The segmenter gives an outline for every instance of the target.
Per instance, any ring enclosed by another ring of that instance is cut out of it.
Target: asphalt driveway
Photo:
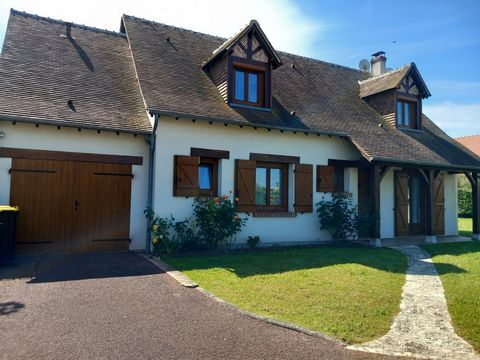
[[[33,278],[7,279],[0,280],[0,358],[5,359],[33,358],[90,359],[94,358],[159,359],[395,359],[391,357],[350,351],[330,341],[313,337],[265,323],[245,316],[218,303],[194,289],[184,288],[148,261],[133,253],[55,256],[43,258],[41,264],[34,267],[36,273]]]

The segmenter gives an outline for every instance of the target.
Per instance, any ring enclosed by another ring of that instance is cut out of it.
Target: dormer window
[[[418,123],[417,101],[397,100],[396,113],[396,123],[398,127],[417,129],[419,121]]]
[[[264,83],[265,73],[259,69],[256,69],[252,67],[238,66],[234,66],[234,75],[233,79],[234,83],[233,90],[234,88],[233,100],[235,103],[249,105],[251,106],[264,107]]]
[[[239,108],[251,108],[255,110],[270,111],[272,104],[272,71],[282,65],[281,60],[264,34],[257,21],[252,20],[245,28],[214,50],[212,56],[206,60],[202,67],[217,88],[220,94],[228,105]]]

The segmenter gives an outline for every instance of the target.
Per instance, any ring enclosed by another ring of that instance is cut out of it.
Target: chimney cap
[[[383,51],[380,51],[373,53],[371,56],[375,58],[376,57],[385,56],[385,52]]]

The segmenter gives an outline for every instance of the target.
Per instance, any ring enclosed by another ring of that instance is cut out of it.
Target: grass
[[[459,235],[469,237],[473,236],[472,235],[472,218],[458,218],[458,225]]]
[[[225,300],[243,309],[265,316],[288,322],[334,336],[350,343],[364,342],[378,337],[388,332],[394,316],[398,313],[407,262],[403,254],[390,249],[377,249],[357,247],[343,247],[324,246],[313,248],[264,249],[241,253],[207,256],[182,256],[166,258],[166,261],[187,275],[205,289]]]
[[[444,287],[449,311],[452,318],[453,324],[458,334],[473,345],[476,351],[480,351],[480,242],[463,242],[461,243],[441,244],[423,245],[424,249],[431,254],[440,276]],[[443,271],[447,266],[456,267],[457,271]]]

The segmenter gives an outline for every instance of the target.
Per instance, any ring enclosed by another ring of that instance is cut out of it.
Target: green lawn
[[[458,218],[458,225],[459,235],[469,237],[473,236],[472,235],[472,218]]]
[[[423,248],[431,254],[434,262],[440,275],[445,290],[448,307],[455,328],[458,334],[471,343],[477,351],[480,351],[480,242],[463,242],[461,243],[441,244],[423,245]]]
[[[389,249],[375,249],[371,248],[322,246],[314,248],[265,249],[242,253],[208,256],[181,256],[164,259],[169,263],[183,272],[205,289],[227,301],[249,311],[325,333],[352,343],[364,342],[378,337],[388,332],[394,316],[398,313],[407,262],[406,257],[399,252]]]

